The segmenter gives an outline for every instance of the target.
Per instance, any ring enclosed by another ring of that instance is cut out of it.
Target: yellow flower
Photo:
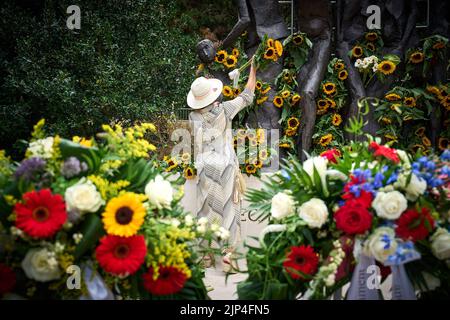
[[[294,44],[298,46],[299,45],[301,45],[304,41],[304,39],[302,35],[298,34],[297,34],[293,36],[292,40]]]
[[[142,203],[142,196],[132,193],[125,193],[110,200],[107,205],[103,214],[103,222],[106,232],[111,235],[115,235],[125,237],[129,237],[136,234],[143,223],[146,210]]]
[[[267,94],[271,89],[271,87],[270,86],[266,86],[268,87],[260,92],[263,94]]]
[[[332,120],[332,124],[335,126],[339,126],[342,122],[342,118],[339,114],[335,113],[334,115],[333,113]]]
[[[338,75],[339,80],[341,80],[342,81],[347,79],[348,75],[348,74],[347,70],[341,70]]]
[[[424,136],[426,128],[425,130],[425,127],[421,127],[419,128],[415,131],[415,134],[419,137],[420,137]]]
[[[264,97],[257,99],[256,103],[258,104],[256,105],[261,105],[263,103],[268,100],[268,96],[264,96]]]
[[[87,139],[83,137],[75,136],[72,139],[73,142],[77,143],[82,146],[87,147],[87,148],[92,147],[93,143],[93,139]]]
[[[368,42],[367,47],[370,51],[376,51],[376,47],[374,43],[369,43]]]
[[[291,137],[295,135],[297,131],[297,128],[290,128],[285,131],[286,136]]]
[[[234,68],[236,66],[237,62],[237,58],[233,55],[229,55],[224,62],[224,65],[228,68]]]
[[[283,53],[283,47],[282,43],[278,40],[276,40],[275,43],[275,48],[278,55],[279,56],[281,57]]]
[[[245,138],[247,135],[247,133],[245,129],[238,129],[237,132],[237,136],[241,138]]]
[[[275,96],[273,100],[273,104],[278,108],[281,108],[283,105],[283,98],[277,95],[278,96]]]
[[[378,34],[375,32],[368,32],[367,34],[366,32],[365,39],[372,42],[377,40],[378,38]]]
[[[400,95],[399,95],[395,93],[390,93],[385,95],[385,99],[389,101],[397,101],[401,99]]]
[[[286,142],[282,143],[280,143],[279,146],[280,148],[289,149],[292,147],[290,143]]]
[[[328,101],[324,99],[321,99],[317,101],[317,106],[319,110],[327,110],[329,106]]]
[[[255,165],[251,164],[247,164],[245,167],[245,170],[247,174],[252,174],[256,173],[257,169]]]
[[[440,100],[441,105],[444,106],[448,111],[450,108],[450,95],[445,95],[447,96],[442,97]]]
[[[276,59],[276,53],[274,48],[270,47],[268,48],[267,48],[263,56],[266,59],[271,59],[273,60],[275,56]]]
[[[261,128],[257,128],[259,129],[256,129],[256,139],[258,143],[263,143],[265,138],[265,129]]]
[[[194,170],[190,167],[186,167],[184,170],[184,175],[185,179],[190,180],[195,178]]]
[[[176,159],[170,158],[170,159],[166,161],[166,162],[168,166],[166,169],[167,172],[169,172],[178,166],[178,161],[177,163]]]
[[[261,90],[262,88],[262,82],[258,80],[256,83],[256,88],[257,90]]]
[[[411,149],[411,150],[414,154],[418,152],[420,149],[423,152],[425,148],[423,147],[425,146],[418,144],[413,145],[410,149]]]
[[[327,103],[329,108],[335,109],[336,107],[336,103],[333,99],[327,98],[326,99]]]
[[[444,137],[440,137],[438,141],[438,148],[442,151],[443,151],[449,148],[449,139],[448,139]]]
[[[426,89],[429,93],[431,93],[435,95],[441,95],[442,93],[440,89],[436,86],[430,86],[428,85]]]
[[[202,63],[198,65],[197,70],[198,72],[199,70],[199,72],[204,70],[204,64]]]
[[[333,135],[331,134],[327,134],[321,137],[319,142],[322,147],[325,147],[330,144],[333,139]]]
[[[324,84],[323,83],[322,88],[325,94],[330,95],[334,94],[336,91],[336,86],[335,84],[331,82],[328,82]]]
[[[234,88],[233,92],[234,96],[238,96],[241,92],[241,89],[239,88]]]
[[[288,127],[290,129],[295,129],[293,130],[297,129],[300,124],[300,123],[299,119],[294,116],[290,117],[287,121]]]
[[[382,117],[381,121],[382,120],[385,124],[391,124],[392,122],[392,120],[390,118],[386,117]]]
[[[285,90],[281,92],[281,96],[284,98],[288,98],[290,96],[290,92],[289,90]]]
[[[440,41],[436,43],[435,43],[432,48],[436,50],[443,49],[445,47],[445,43]]]
[[[228,56],[227,52],[225,50],[221,50],[217,52],[215,57],[215,61],[219,63],[224,63],[226,60]]]
[[[232,53],[233,56],[238,57],[240,54],[239,50],[237,48],[233,48]]]
[[[254,164],[254,165],[257,169],[261,169],[263,166],[263,162],[260,160],[256,160]]]
[[[258,158],[263,161],[266,160],[267,160],[268,156],[268,153],[266,149],[261,149],[258,154]]]
[[[422,144],[427,147],[430,147],[431,146],[431,142],[429,138],[425,136],[423,136],[422,139]]]
[[[343,63],[339,61],[335,63],[334,68],[335,70],[340,71],[344,69],[345,67],[344,63]]]
[[[352,55],[354,58],[358,58],[362,57],[362,56],[364,52],[362,47],[360,46],[354,46],[352,50]]]
[[[414,97],[405,97],[404,101],[403,102],[405,106],[412,107],[416,106],[416,101]]]
[[[382,74],[387,75],[391,74],[396,70],[396,66],[395,65],[392,61],[386,60],[385,60],[378,64],[378,72],[379,70]]]
[[[397,142],[398,140],[396,136],[391,134],[385,134],[384,136],[388,141],[393,142]]]
[[[225,97],[232,97],[233,95],[233,91],[231,87],[226,85],[226,86],[223,87],[222,92]]]
[[[270,39],[267,39],[267,46],[270,47],[274,47],[274,40],[272,38],[268,38]]]
[[[423,62],[424,58],[424,54],[423,53],[419,51],[415,51],[410,55],[410,59],[409,60],[411,63],[416,64]]]
[[[290,100],[291,105],[294,105],[300,101],[301,97],[299,94],[294,94],[291,98],[291,102]]]

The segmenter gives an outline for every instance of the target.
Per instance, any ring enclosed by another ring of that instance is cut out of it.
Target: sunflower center
[[[329,85],[328,86],[327,84],[326,89],[329,91],[333,90],[333,86]]]
[[[44,207],[38,207],[33,211],[32,215],[35,220],[39,222],[43,222],[47,220],[48,219],[50,214],[48,209]]]
[[[124,207],[119,208],[116,212],[115,218],[118,223],[122,225],[124,225],[129,224],[132,220],[133,214],[133,210],[128,207],[124,206]]]
[[[387,71],[391,69],[391,66],[388,64],[384,64],[383,66],[383,70],[386,70]]]
[[[114,255],[116,258],[123,259],[127,257],[130,251],[130,249],[128,245],[124,244],[121,244],[117,246],[114,251]]]

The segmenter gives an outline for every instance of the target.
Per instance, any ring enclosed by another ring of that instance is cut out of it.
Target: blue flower
[[[74,177],[78,175],[82,172],[87,170],[88,168],[87,164],[85,162],[81,162],[75,157],[68,157],[64,162],[61,169],[61,173],[64,177],[69,178],[70,178]]]
[[[393,172],[389,178],[388,179],[386,183],[386,184],[390,184],[394,183],[398,180],[398,176],[397,172]]]
[[[450,150],[448,149],[446,149],[441,155],[441,157],[440,155],[441,160],[446,161],[450,161]]]
[[[16,179],[22,178],[27,181],[31,181],[33,177],[37,176],[36,175],[44,170],[46,165],[46,161],[44,159],[37,157],[34,157],[24,160],[16,170],[14,174]]]
[[[379,173],[376,173],[374,178],[373,185],[374,188],[377,189],[381,188],[383,185],[384,176],[381,172],[377,172]]]

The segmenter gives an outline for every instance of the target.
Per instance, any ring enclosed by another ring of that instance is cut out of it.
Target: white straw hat
[[[205,107],[209,105],[215,101],[219,97],[222,92],[223,85],[221,81],[217,79],[207,79],[204,77],[199,77],[192,83],[191,88],[188,94],[187,99],[187,105],[193,109],[200,109]]]

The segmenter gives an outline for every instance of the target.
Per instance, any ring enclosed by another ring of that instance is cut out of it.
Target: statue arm
[[[247,29],[250,24],[250,18],[248,8],[246,1],[247,0],[238,0],[237,3],[238,8],[239,12],[239,19],[238,21],[230,32],[227,36],[223,41],[223,47],[226,48],[230,47],[243,32]]]

